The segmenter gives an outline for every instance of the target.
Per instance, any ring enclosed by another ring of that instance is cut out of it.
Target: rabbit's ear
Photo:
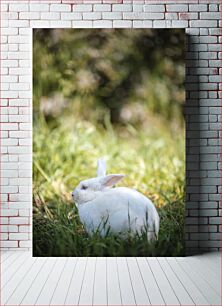
[[[126,176],[123,174],[111,174],[106,176],[102,178],[101,179],[101,183],[103,187],[111,187],[118,183],[121,179],[124,179],[122,178]]]
[[[100,158],[97,163],[97,177],[104,176],[106,175],[106,162],[104,158]]]

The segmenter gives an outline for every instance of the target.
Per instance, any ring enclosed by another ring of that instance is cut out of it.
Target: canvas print
[[[185,34],[183,29],[34,29],[33,34],[33,256],[184,256],[185,172],[185,126],[184,115],[185,93],[184,87],[185,69],[184,59],[185,45]]]

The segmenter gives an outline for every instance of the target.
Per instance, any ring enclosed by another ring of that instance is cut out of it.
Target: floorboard
[[[211,270],[209,266],[205,264],[200,260],[198,260],[194,257],[190,257],[189,260],[190,265],[195,272],[200,274],[200,275],[209,285],[211,287],[220,295],[221,291],[221,273],[215,273]],[[186,262],[186,258],[181,258],[181,260]],[[220,266],[219,264],[218,269]]]
[[[174,272],[169,264],[164,257],[157,259],[160,265],[162,270],[165,274],[166,277],[171,285],[172,288],[174,288],[174,291],[177,297],[177,298],[181,305],[195,305],[194,300],[193,302],[192,298],[187,291],[178,277]]]
[[[65,265],[67,259],[63,258],[55,258],[56,262],[48,278],[46,283],[37,299],[36,304],[37,305],[50,305],[51,300],[53,296],[55,289],[58,283]]]
[[[117,262],[118,274],[120,286],[121,296],[122,304],[125,305],[136,305],[136,303],[135,296],[130,277],[126,260],[126,258],[117,258]]]
[[[195,282],[196,285],[199,290],[206,299],[207,300],[209,304],[215,305],[219,305],[220,303],[220,297],[212,287],[202,278],[200,273],[197,273],[189,263],[183,260],[183,262],[180,258],[176,259],[176,260],[185,273],[191,277],[193,282]]]
[[[206,299],[203,295],[199,290],[197,286],[190,276],[185,273],[184,271],[178,263],[175,258],[170,258],[166,258],[175,274],[178,275],[178,276],[184,285],[187,290],[187,291],[196,305],[209,305],[208,301]]]
[[[77,258],[68,258],[65,266],[58,283],[57,286],[56,290],[55,290],[51,300],[50,305],[64,305],[67,295],[68,291],[74,271],[76,266],[77,260]]]
[[[96,259],[95,274],[94,286],[93,299],[93,305],[106,305],[108,304],[107,297],[107,265],[106,258],[98,258]]]
[[[120,285],[118,273],[117,264],[117,258],[113,257],[109,257],[111,258],[107,258],[107,299],[108,305],[122,305],[122,302],[120,289]]]
[[[221,305],[221,262],[220,253],[213,253],[187,257],[147,258],[143,257],[139,258],[130,257],[126,258],[98,258],[92,257],[86,258],[82,257],[76,258],[33,258],[29,252],[6,251],[2,253],[1,262],[2,273],[1,278],[1,298],[0,305],[76,305],[142,305]]]
[[[165,302],[162,295],[158,284],[155,279],[151,269],[147,262],[146,258],[142,258],[137,258],[137,262],[140,272],[141,276],[143,279],[151,305],[165,305]]]
[[[130,257],[132,258],[127,258],[127,263],[131,281],[135,296],[135,298],[137,305],[150,305],[150,302],[144,282],[137,264],[136,258],[134,258]]]
[[[178,305],[180,304],[178,299],[175,293],[175,291],[171,284],[169,282],[165,274],[161,268],[156,258],[149,258],[147,261],[157,282],[160,289],[162,295],[164,299],[166,304],[173,305]]]
[[[88,258],[88,259],[85,271],[84,278],[82,284],[81,293],[80,291],[79,305],[92,305],[93,303],[93,298],[94,284],[95,276],[96,258],[94,257],[93,257]]]
[[[72,276],[65,301],[64,305],[78,305],[83,280],[87,262],[87,258],[78,258],[77,261],[75,268],[73,272]]]

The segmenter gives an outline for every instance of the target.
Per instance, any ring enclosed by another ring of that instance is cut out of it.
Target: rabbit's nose
[[[74,189],[72,193],[72,196],[74,200],[77,196],[77,191]]]

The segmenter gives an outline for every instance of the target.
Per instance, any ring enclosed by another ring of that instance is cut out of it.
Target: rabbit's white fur
[[[140,235],[146,230],[148,241],[154,240],[158,238],[159,226],[159,216],[153,203],[146,197],[144,195],[133,189],[124,187],[110,188],[125,176],[121,174],[111,174],[106,176],[101,176],[83,181],[74,190],[72,194],[74,200],[77,205],[81,222],[84,224],[86,230],[90,235],[97,231],[102,236],[104,236],[109,232],[120,235],[124,237],[127,233]]]

